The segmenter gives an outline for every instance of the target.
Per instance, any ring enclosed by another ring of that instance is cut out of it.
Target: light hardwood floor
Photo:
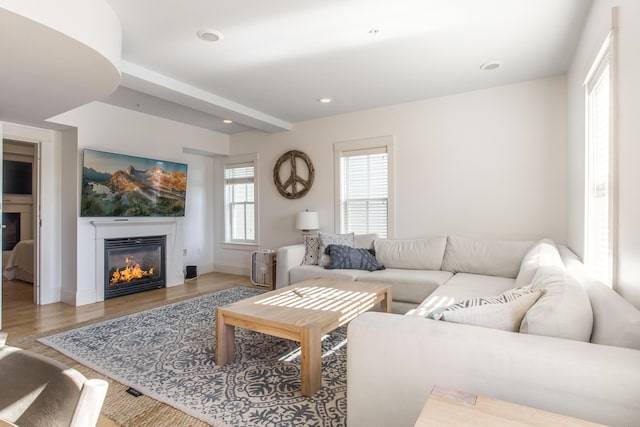
[[[150,305],[159,305],[177,300],[209,293],[239,285],[244,286],[253,286],[248,277],[221,273],[209,273],[199,276],[196,280],[188,281],[183,285],[153,290],[131,295],[124,296],[93,304],[76,307],[63,303],[56,303],[38,306],[33,303],[32,286],[26,282],[16,281],[3,281],[2,292],[2,331],[8,333],[9,341],[17,338],[73,325],[90,320],[98,320],[102,317],[116,314],[133,312]]]
[[[131,313],[147,308],[236,286],[245,286],[254,287],[248,277],[219,273],[210,273],[199,276],[196,280],[188,281],[183,285],[167,288],[153,290],[131,295],[124,296],[93,304],[77,307],[62,303],[56,303],[38,306],[33,303],[33,289],[31,285],[25,282],[17,281],[3,281],[2,288],[2,331],[8,333],[8,344],[13,339],[71,326],[83,322],[94,320],[98,321],[103,317]],[[97,427],[119,427],[112,421],[101,415]]]

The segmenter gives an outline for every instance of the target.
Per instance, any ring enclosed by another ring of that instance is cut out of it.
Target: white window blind
[[[342,152],[340,158],[340,209],[341,231],[345,233],[353,232],[357,234],[377,233],[382,239],[388,236],[389,185],[388,180],[388,155],[385,147],[377,149],[358,150]]]
[[[224,175],[225,183],[225,200],[226,238],[227,242],[244,243],[252,243],[256,241],[256,231],[255,227],[256,223],[255,200],[255,165],[251,162],[246,163],[232,164],[225,165]]]
[[[585,83],[586,103],[586,133],[585,196],[585,265],[601,280],[611,287],[613,283],[614,242],[614,211],[613,186],[614,166],[613,157],[614,149],[612,137],[612,90],[610,45],[607,41]]]

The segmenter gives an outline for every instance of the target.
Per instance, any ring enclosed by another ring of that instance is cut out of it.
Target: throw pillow
[[[305,252],[302,264],[307,265],[318,265],[320,254],[320,240],[318,236],[314,236],[304,235]]]
[[[523,288],[516,288],[507,291],[499,296],[495,297],[487,297],[468,299],[433,312],[428,316],[434,319],[480,326],[514,332],[519,331],[522,320],[529,309],[540,297],[545,292],[539,289]]]
[[[385,268],[377,264],[374,249],[357,248],[341,245],[330,244],[326,249],[326,254],[330,256],[329,263],[323,268],[328,269],[352,269],[372,271],[380,270]]]
[[[325,253],[327,247],[331,244],[346,245],[344,246],[354,247],[354,233],[344,234],[333,234],[329,233],[319,232],[318,235],[320,239],[320,256],[318,265],[325,267],[329,262],[329,258],[330,256]]]

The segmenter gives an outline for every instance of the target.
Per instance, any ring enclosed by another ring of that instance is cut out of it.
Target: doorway
[[[3,244],[2,259],[2,306],[30,303],[37,304],[39,300],[38,275],[38,259],[37,255],[39,206],[38,201],[38,147],[37,143],[4,138],[2,142],[2,240]]]

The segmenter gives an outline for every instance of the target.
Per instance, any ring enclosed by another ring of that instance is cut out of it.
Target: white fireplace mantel
[[[176,278],[182,277],[181,271],[175,266],[178,264],[174,258],[176,257],[175,238],[177,223],[175,219],[154,219],[150,220],[124,219],[116,219],[112,220],[102,220],[90,221],[95,228],[95,248],[96,258],[95,263],[96,269],[96,302],[104,301],[104,239],[164,235],[166,236],[166,258],[165,262],[167,286],[177,285]]]

